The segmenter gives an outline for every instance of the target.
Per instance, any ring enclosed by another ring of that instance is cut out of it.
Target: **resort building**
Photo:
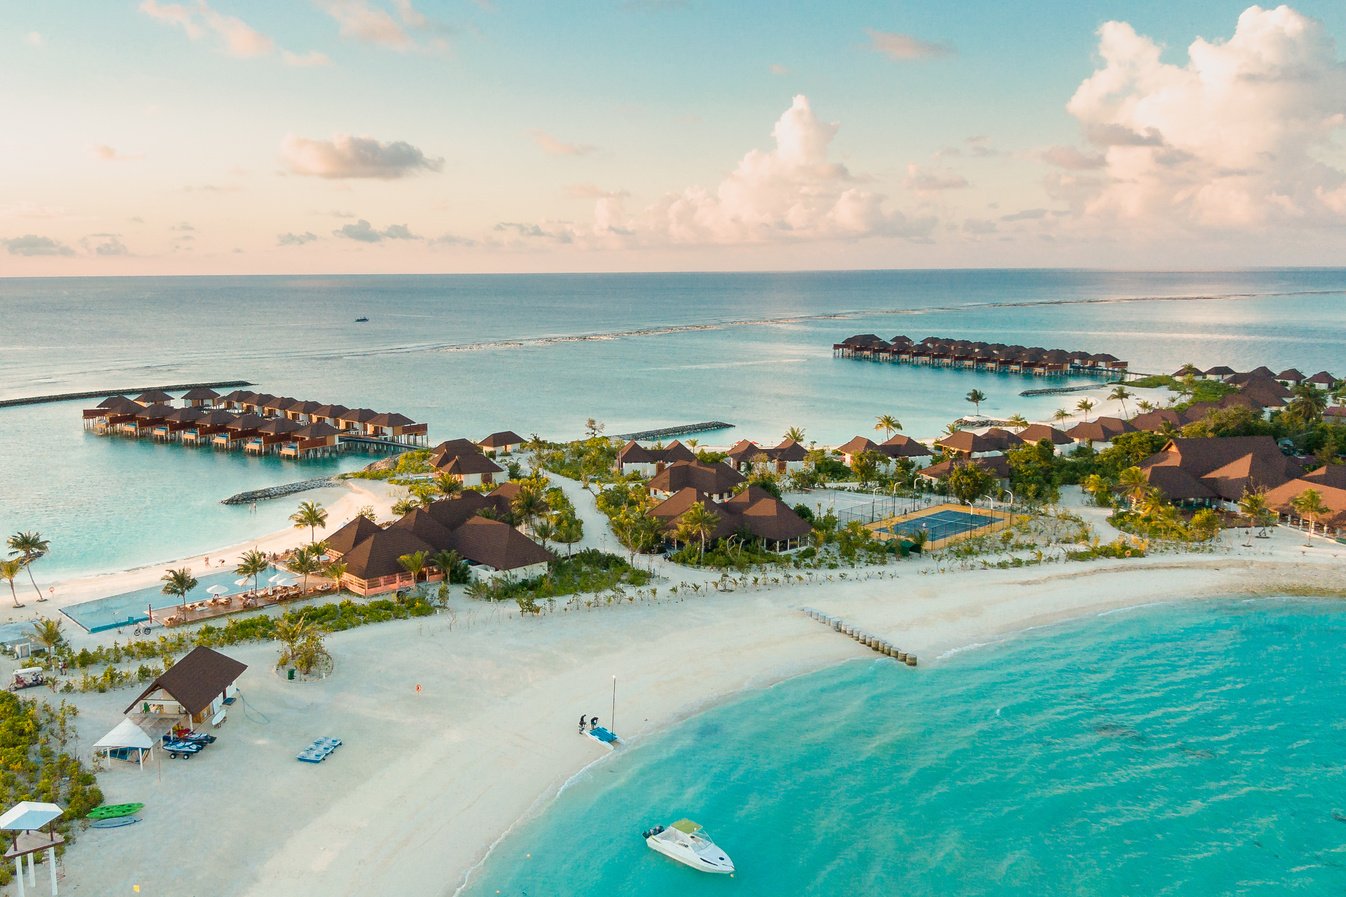
[[[863,436],[857,436],[840,446],[835,451],[841,455],[843,463],[853,468],[856,457],[867,452],[876,453],[882,457],[886,466],[899,458],[928,458],[933,454],[925,445],[902,434],[897,434],[881,444]]]
[[[783,551],[801,547],[811,531],[811,525],[783,502],[756,486],[749,486],[725,501],[718,501],[703,492],[690,487],[679,490],[651,510],[649,514],[662,522],[665,531],[671,542],[682,518],[693,505],[699,502],[718,520],[707,542],[734,537],[746,538],[759,543],[770,550]]]
[[[762,447],[748,440],[741,440],[729,449],[724,460],[740,472],[749,471],[756,463],[765,463],[776,473],[781,474],[798,471],[804,469],[807,452],[798,442],[787,438],[775,447]]]
[[[853,358],[995,372],[1025,373],[1040,376],[1075,374],[1110,375],[1126,374],[1128,364],[1107,353],[1092,354],[1087,352],[930,337],[915,342],[903,334],[886,341],[874,334],[860,334],[833,345],[834,357]]]
[[[959,456],[935,464],[918,471],[916,475],[930,483],[936,484],[941,483],[958,467],[970,464],[983,468],[994,475],[1002,489],[1008,486],[1010,475],[1008,460],[1004,455],[987,455],[973,457]]]
[[[1346,464],[1326,465],[1268,491],[1265,496],[1268,506],[1288,521],[1307,527],[1312,524],[1321,531],[1339,536],[1346,534]],[[1295,498],[1311,489],[1318,493],[1323,505],[1327,508],[1327,513],[1315,521],[1303,520],[1292,504]]]
[[[1295,368],[1291,368],[1278,373],[1275,378],[1281,385],[1288,388],[1292,388],[1304,382],[1306,378],[1304,374]]]
[[[205,646],[198,646],[153,681],[123,712],[144,727],[147,722],[166,729],[178,725],[192,726],[210,722],[217,725],[224,719],[226,702],[236,690],[234,683],[247,668],[244,664]]]
[[[648,478],[660,472],[668,465],[682,461],[696,461],[696,456],[687,446],[676,440],[665,446],[656,445],[651,447],[642,446],[632,439],[619,450],[615,464],[615,470],[619,475],[634,474],[643,478]]]
[[[1072,446],[1076,444],[1074,439],[1067,433],[1057,428],[1044,424],[1039,423],[1030,425],[1021,429],[1015,434],[1022,443],[1035,445],[1044,440],[1048,441],[1053,447],[1054,452],[1064,446]]]
[[[1246,491],[1273,490],[1302,475],[1302,469],[1297,462],[1283,454],[1273,438],[1269,436],[1215,438],[1171,438],[1163,449],[1139,465],[1151,484],[1158,487],[1170,501],[1217,506],[1236,503]]]
[[[504,473],[504,469],[483,454],[478,445],[464,438],[458,438],[440,443],[431,452],[429,463],[433,471],[454,476],[465,487],[483,486],[493,484],[497,475]]]
[[[511,454],[520,450],[525,442],[524,438],[512,431],[500,431],[489,435],[476,444],[485,452],[500,454]]]
[[[651,478],[648,484],[649,494],[656,498],[665,499],[684,489],[691,488],[717,501],[724,501],[730,498],[737,487],[746,481],[744,476],[727,464],[705,464],[699,461],[679,461],[668,466]]]
[[[1303,381],[1319,389],[1328,390],[1334,388],[1339,381],[1335,376],[1326,371],[1320,371]]]
[[[428,560],[441,551],[454,551],[469,564],[473,578],[511,577],[530,578],[544,573],[553,555],[507,523],[481,516],[479,512],[494,506],[490,499],[472,491],[412,510],[385,529],[359,518],[341,528],[328,539],[329,555],[347,564],[341,585],[363,597],[415,586],[415,580],[399,559],[423,551],[428,561],[420,579],[431,582],[442,580],[445,573]]]
[[[1116,436],[1135,431],[1136,427],[1129,421],[1119,418],[1106,416],[1077,424],[1064,433],[1078,444],[1087,445],[1097,448],[1106,447]]]
[[[992,428],[982,433],[976,433],[970,430],[961,430],[954,434],[935,441],[935,447],[941,449],[947,454],[968,457],[982,457],[1002,453],[1024,443],[1019,436],[1003,428]]]

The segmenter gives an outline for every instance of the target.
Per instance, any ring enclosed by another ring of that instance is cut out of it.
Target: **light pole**
[[[610,723],[611,731],[615,732],[616,728],[615,723],[615,703],[617,684],[617,677],[614,673],[612,677],[612,700],[610,718]]]

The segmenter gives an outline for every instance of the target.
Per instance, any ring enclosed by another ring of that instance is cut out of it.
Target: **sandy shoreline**
[[[293,895],[450,894],[517,822],[546,807],[562,786],[608,753],[574,731],[580,712],[607,718],[613,675],[618,676],[617,730],[634,744],[652,738],[679,721],[751,689],[874,654],[798,612],[806,605],[840,616],[921,656],[917,671],[894,665],[893,675],[930,675],[942,656],[1056,622],[1160,601],[1346,587],[1340,549],[1325,542],[1304,550],[1302,535],[1283,529],[1251,550],[1232,543],[1219,553],[997,570],[937,570],[931,559],[886,567],[889,578],[852,579],[727,593],[670,596],[665,579],[658,600],[522,619],[510,608],[470,603],[456,594],[448,614],[337,633],[328,639],[337,666],[330,679],[312,683],[288,683],[272,671],[277,649],[271,644],[237,646],[226,652],[250,665],[240,682],[244,698],[219,733],[220,741],[191,762],[158,760],[143,773],[122,765],[99,776],[108,801],[145,801],[144,822],[116,833],[87,831],[66,857],[66,894],[114,894],[140,884],[142,894]],[[74,696],[83,751],[117,722],[133,691]],[[346,742],[333,758],[317,766],[297,763],[293,755],[313,738],[331,734]]]

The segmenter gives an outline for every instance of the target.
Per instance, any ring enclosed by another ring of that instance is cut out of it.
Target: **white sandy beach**
[[[1346,589],[1342,547],[1282,529],[1249,549],[1232,533],[1220,553],[1006,570],[937,572],[932,558],[895,564],[870,578],[726,593],[670,596],[664,580],[657,601],[520,619],[512,607],[472,605],[455,595],[451,614],[348,631],[328,637],[336,672],[323,682],[289,683],[273,672],[275,645],[249,645],[225,650],[250,666],[239,683],[244,699],[233,707],[216,744],[191,761],[156,759],[143,773],[123,763],[99,777],[108,802],[143,801],[143,823],[124,829],[84,832],[65,858],[64,894],[141,893],[313,897],[378,894],[441,895],[451,893],[511,825],[547,803],[569,778],[608,753],[575,731],[580,712],[608,721],[612,676],[618,676],[617,731],[635,743],[731,695],[848,660],[878,656],[798,612],[807,605],[844,618],[922,658],[916,671],[893,665],[892,675],[928,676],[942,655],[1067,618],[1158,601],[1291,590],[1297,586]],[[117,722],[136,691],[76,696],[82,751]],[[339,736],[346,744],[320,766],[298,763],[293,755],[317,736]]]

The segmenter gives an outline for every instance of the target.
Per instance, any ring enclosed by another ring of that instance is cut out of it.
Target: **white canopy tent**
[[[35,886],[36,877],[34,855],[45,850],[50,874],[50,887],[53,897],[58,894],[55,847],[64,843],[64,838],[55,832],[42,833],[40,829],[59,818],[64,812],[60,806],[50,803],[22,801],[0,816],[0,831],[9,831],[18,833],[11,848],[5,852],[5,860],[14,859],[15,865],[16,897],[26,897],[22,857],[28,856],[28,869],[27,882],[29,886]]]
[[[146,754],[152,752],[155,741],[130,719],[125,719],[94,745],[94,751],[103,751],[110,759],[112,750],[137,750],[139,763],[142,771]]]

